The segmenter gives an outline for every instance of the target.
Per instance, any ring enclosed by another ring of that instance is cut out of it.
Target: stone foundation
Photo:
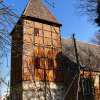
[[[42,82],[23,82],[23,100],[45,100],[46,97],[46,100],[62,100],[64,89],[62,84],[56,84],[52,82],[48,82],[46,85]]]

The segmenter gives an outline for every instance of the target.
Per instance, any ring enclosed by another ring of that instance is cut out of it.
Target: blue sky
[[[76,38],[79,40],[87,42],[90,42],[91,38],[95,35],[94,34],[97,30],[96,24],[95,26],[93,23],[90,23],[85,15],[81,16],[78,13],[78,11],[76,5],[76,1],[79,1],[77,0],[54,0],[56,8],[53,9],[53,8],[47,5],[52,12],[57,18],[59,22],[63,25],[62,28],[62,37],[67,38],[71,37],[72,32],[73,33],[76,33]],[[5,1],[8,5],[12,5],[12,9],[13,8],[17,9],[17,11],[20,15],[21,14],[26,5],[28,0],[5,0]],[[54,1],[52,0],[47,0],[50,1]]]

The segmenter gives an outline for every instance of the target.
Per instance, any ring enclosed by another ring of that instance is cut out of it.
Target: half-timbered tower
[[[11,61],[11,90],[10,94],[11,96],[11,100],[62,100],[63,81],[64,79],[63,75],[63,71],[64,71],[58,58],[61,54],[61,43],[60,28],[61,24],[58,23],[56,19],[48,10],[43,4],[41,0],[29,0],[28,4],[23,13],[23,14],[16,25],[12,33],[11,32],[12,38],[12,42]]]

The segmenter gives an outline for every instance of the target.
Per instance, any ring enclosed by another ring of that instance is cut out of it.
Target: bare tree
[[[88,15],[90,21],[91,20],[95,22],[99,25],[100,23],[100,0],[80,0],[78,1],[79,3],[79,9],[81,14],[85,14]]]
[[[7,87],[8,89],[8,84],[7,80],[8,82],[8,77],[10,73],[9,70],[10,70],[9,63],[10,53],[11,43],[11,39],[9,33],[10,35],[10,32],[16,23],[17,19],[19,18],[15,12],[14,14],[14,12],[11,8],[11,7],[6,5],[4,1],[5,0],[0,0],[0,86],[1,84],[0,88],[0,92],[1,94],[2,93],[2,87]],[[0,94],[0,96],[2,95]]]
[[[99,27],[100,25],[100,0],[97,0],[97,10],[96,8],[97,18],[96,17],[95,21],[98,25]]]
[[[100,26],[100,0],[79,0],[79,6],[80,10],[79,8],[81,14],[85,14],[88,15],[89,19],[90,20],[94,22],[99,26]],[[93,43],[100,45],[100,30],[98,30],[95,34],[92,40]]]
[[[100,45],[100,30],[96,32],[94,36],[91,40],[92,42],[98,45]]]

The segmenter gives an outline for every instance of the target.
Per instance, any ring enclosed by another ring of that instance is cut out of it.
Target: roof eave
[[[60,27],[62,26],[62,24],[55,22],[49,21],[47,20],[34,17],[22,15],[22,18],[25,19],[26,19],[38,22],[50,25],[52,25]]]

